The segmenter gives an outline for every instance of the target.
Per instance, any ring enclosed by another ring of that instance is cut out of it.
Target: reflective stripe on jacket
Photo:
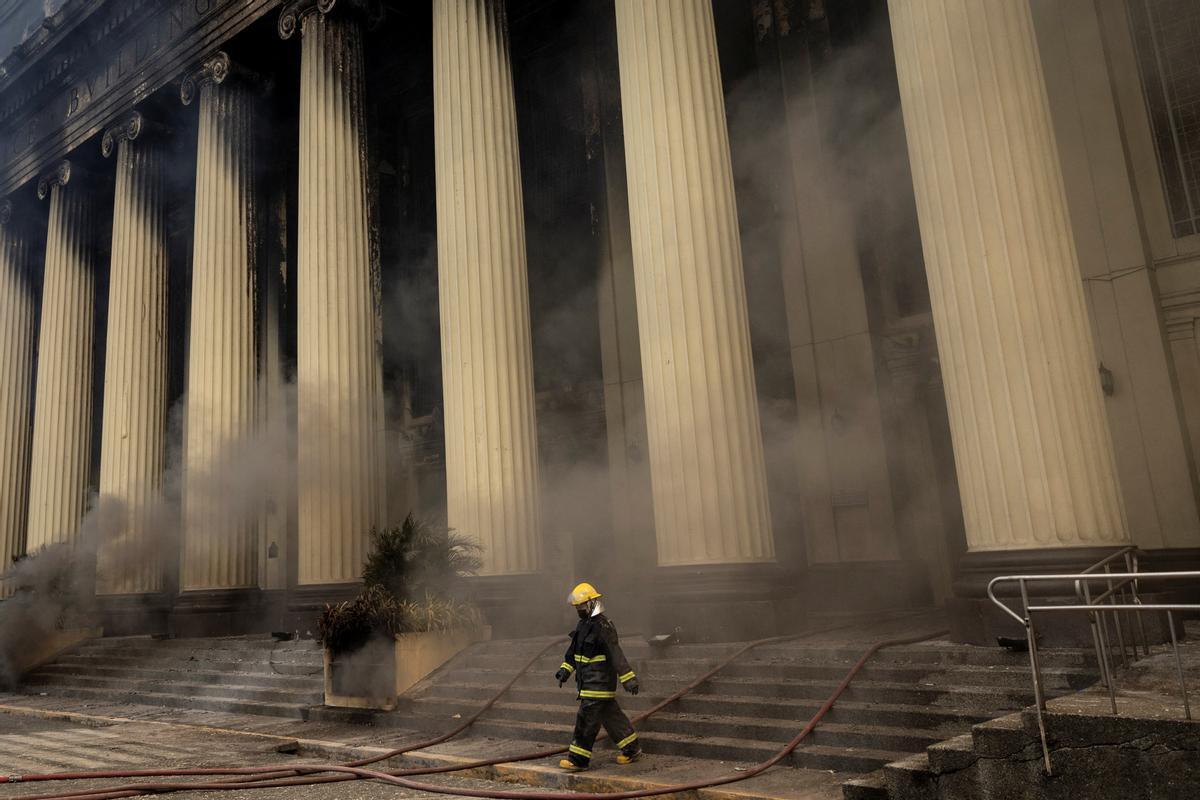
[[[571,636],[571,641],[564,656],[563,665],[575,675],[580,699],[613,699],[618,682],[624,683],[636,676],[619,645],[619,638],[615,627],[602,613],[580,622]]]

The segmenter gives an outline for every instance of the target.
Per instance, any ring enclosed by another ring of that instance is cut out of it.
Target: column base
[[[927,609],[933,606],[933,595],[927,568],[924,562],[913,560],[890,560],[830,563],[810,565],[798,578],[799,589],[794,600],[808,617],[833,618],[895,610],[900,611]]]
[[[334,605],[353,600],[362,589],[362,583],[357,581],[343,583],[302,585],[294,587],[287,593],[285,607],[280,610],[280,618],[277,630],[294,632],[302,638],[315,638],[317,634],[317,624],[319,616],[327,605]]]
[[[172,597],[168,592],[119,595],[97,595],[96,599],[99,615],[105,636],[148,636],[168,634],[170,628],[169,622],[172,609]]]
[[[952,641],[983,646],[995,646],[999,637],[1024,639],[1024,627],[1006,615],[987,598],[986,589],[988,582],[998,575],[1078,573],[1121,548],[1109,546],[1098,547],[976,552],[969,552],[961,559],[952,597],[947,603]],[[1085,613],[1042,614],[1036,621],[1040,644],[1047,646],[1092,648],[1093,644],[1091,630]],[[1074,586],[1069,582],[1031,585],[1030,602],[1050,604],[1075,603]],[[1140,594],[1143,603],[1166,602],[1180,599],[1180,586],[1144,586]],[[1170,639],[1164,618],[1159,615],[1143,614],[1143,622],[1150,644],[1159,644]],[[1158,551],[1153,555],[1140,555],[1141,570],[1157,571],[1177,562],[1171,560],[1170,551]],[[997,595],[1019,614],[1021,606],[1019,591],[1015,585],[998,590]],[[1200,550],[1188,550],[1176,555],[1200,559]],[[1122,562],[1113,564],[1113,571],[1124,571]]]
[[[646,634],[676,633],[682,642],[712,642],[754,640],[802,626],[803,621],[786,612],[786,596],[793,592],[794,583],[785,569],[776,563],[659,567],[655,572],[649,594],[651,628]]]
[[[576,615],[566,602],[566,596],[571,587],[564,588],[544,574],[535,573],[522,575],[478,576],[464,579],[469,598],[478,605],[493,630],[493,638],[522,638],[569,632],[577,623]]]
[[[241,635],[270,632],[271,627],[263,592],[258,587],[185,591],[179,594],[169,617],[168,633],[179,638]]]
[[[1171,548],[1165,549],[1138,551],[1140,571],[1152,572],[1173,571],[1200,571],[1200,548]],[[1177,583],[1165,582],[1157,585],[1190,598],[1185,602],[1200,602],[1200,581],[1182,581]]]

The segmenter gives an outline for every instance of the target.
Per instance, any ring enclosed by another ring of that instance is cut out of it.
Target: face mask
[[[590,611],[586,605],[581,605],[576,607],[577,613],[581,620],[588,619],[590,615]]]

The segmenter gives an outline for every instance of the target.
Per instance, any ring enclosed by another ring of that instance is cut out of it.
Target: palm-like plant
[[[318,637],[334,655],[357,650],[374,637],[389,637],[396,634],[435,631],[447,631],[482,624],[482,617],[474,605],[452,596],[453,585],[457,579],[476,573],[482,563],[480,546],[470,539],[443,526],[433,524],[409,514],[401,526],[371,532],[372,549],[364,566],[364,588],[354,600],[327,606],[318,619]]]
[[[472,540],[442,525],[435,525],[410,513],[401,526],[371,532],[372,549],[364,566],[364,587],[382,587],[399,600],[416,600],[446,594],[458,578],[474,574],[482,564],[480,546]]]

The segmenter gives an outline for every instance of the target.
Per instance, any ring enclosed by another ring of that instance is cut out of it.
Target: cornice
[[[68,86],[76,77],[73,69],[80,61],[92,58],[96,48],[104,45],[141,19],[140,10],[153,0],[128,0],[128,10],[103,24],[96,24],[103,11],[114,5],[114,0],[69,0],[60,11],[47,19],[40,28],[0,62],[0,124],[21,113],[27,105],[45,93]],[[55,50],[90,25],[91,29],[74,46],[54,55]],[[35,82],[20,83],[27,73],[44,65],[45,69]]]

